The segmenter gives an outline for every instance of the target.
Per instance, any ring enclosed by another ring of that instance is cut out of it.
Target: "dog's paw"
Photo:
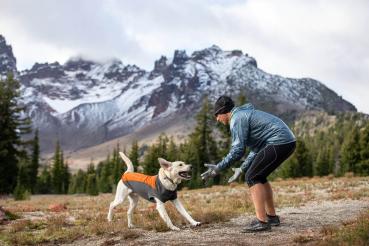
[[[129,224],[128,227],[129,229],[133,229],[137,227],[136,226],[132,224]]]
[[[174,226],[170,227],[171,230],[176,231],[180,231],[180,228],[176,227],[177,226]]]
[[[195,227],[202,225],[201,224],[201,222],[194,221],[196,222],[190,224]]]

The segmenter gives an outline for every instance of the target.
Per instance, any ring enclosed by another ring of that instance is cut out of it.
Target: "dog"
[[[109,222],[112,221],[114,208],[121,203],[128,197],[130,205],[127,212],[128,224],[128,228],[134,228],[132,221],[133,210],[136,208],[139,197],[141,197],[151,202],[156,203],[156,208],[161,217],[169,228],[175,231],[181,230],[173,224],[166,211],[164,204],[167,201],[171,201],[182,216],[193,226],[199,226],[201,223],[194,220],[191,216],[185,209],[177,197],[177,187],[182,181],[191,179],[192,166],[180,161],[170,162],[162,158],[158,158],[161,167],[157,176],[149,176],[139,173],[135,173],[131,160],[123,153],[119,152],[121,157],[127,165],[127,169],[118,183],[115,198],[110,204],[109,210],[107,218]]]

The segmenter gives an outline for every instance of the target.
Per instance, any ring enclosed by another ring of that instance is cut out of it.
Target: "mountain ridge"
[[[235,97],[242,94],[257,107],[280,116],[287,121],[292,121],[302,112],[309,110],[325,111],[331,113],[350,111],[356,112],[356,108],[319,81],[309,78],[295,79],[269,74],[258,68],[256,60],[240,50],[224,51],[215,45],[188,55],[185,50],[175,50],[171,60],[164,56],[155,61],[153,70],[146,71],[135,65],[125,64],[120,60],[114,59],[102,63],[80,58],[73,58],[64,63],[37,63],[30,69],[18,71],[16,67],[16,60],[9,45],[7,45],[4,37],[0,36],[0,74],[4,77],[7,72],[14,72],[21,83],[22,102],[27,105],[28,113],[32,119],[34,128],[38,128],[40,132],[41,149],[45,153],[53,151],[55,140],[59,140],[63,149],[73,151],[102,143],[131,133],[152,124],[163,124],[179,117],[190,118],[199,110],[202,99],[206,94],[211,101],[215,101],[218,96],[225,94]]]

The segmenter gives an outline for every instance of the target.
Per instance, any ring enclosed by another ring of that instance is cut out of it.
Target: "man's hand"
[[[230,177],[228,181],[228,183],[232,183],[232,182],[236,181],[243,172],[241,168],[232,168],[232,172],[233,170],[234,172],[233,176]]]
[[[206,181],[210,178],[212,178],[219,174],[219,170],[216,165],[212,164],[204,164],[205,167],[208,167],[208,170],[205,172],[201,174],[201,178]]]

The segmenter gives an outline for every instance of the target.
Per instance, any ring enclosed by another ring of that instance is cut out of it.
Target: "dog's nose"
[[[189,169],[192,170],[192,165],[189,165]]]

